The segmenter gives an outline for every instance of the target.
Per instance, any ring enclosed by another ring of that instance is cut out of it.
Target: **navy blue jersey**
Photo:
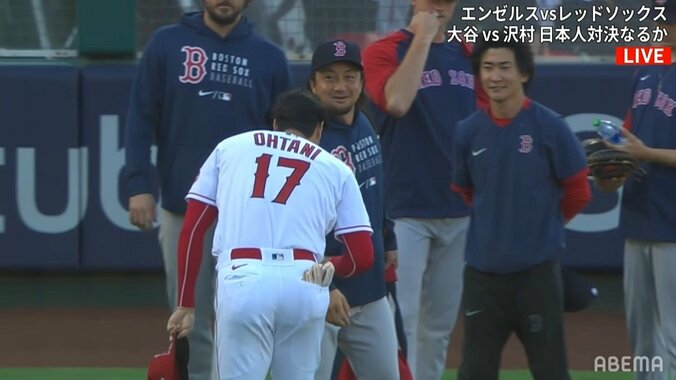
[[[654,163],[640,163],[647,173],[638,180],[628,179],[624,186],[620,223],[623,234],[628,238],[652,241],[676,242],[676,168]],[[633,91],[633,99],[626,126],[649,147],[660,149],[676,149],[676,69],[676,65],[640,68],[636,73]]]
[[[407,217],[432,218],[460,217],[468,214],[468,209],[460,197],[450,190],[453,135],[458,121],[467,117],[476,109],[475,82],[467,52],[461,43],[432,43],[421,78],[417,94],[409,111],[401,118],[386,116],[379,127],[385,165],[386,185],[386,209],[389,216],[394,218]],[[385,85],[403,59],[410,46],[414,34],[402,29],[369,46],[363,53],[367,89],[371,98],[378,106],[381,111],[385,111]]]
[[[202,164],[219,142],[228,137],[255,129],[269,129],[266,123],[266,114],[277,94],[288,88],[290,78],[287,60],[282,50],[255,33],[252,25],[244,17],[224,39],[204,24],[202,12],[186,13],[179,23],[161,28],[153,35],[144,52],[133,87],[125,132],[126,168],[129,195],[156,192],[151,181],[153,170],[150,159],[150,147],[153,142],[158,146],[158,163],[162,206],[169,211],[184,213],[186,206],[185,197]]]
[[[374,266],[366,272],[356,276],[345,279],[334,277],[334,284],[345,296],[351,306],[360,306],[377,300],[385,296],[384,251],[396,249],[396,244],[392,241],[394,237],[390,226],[384,225],[384,184],[383,165],[379,141],[370,122],[362,112],[358,112],[352,125],[347,125],[332,118],[322,133],[320,146],[341,160],[352,169],[356,177],[369,217],[373,231],[372,239],[374,248]],[[343,253],[345,247],[333,238],[332,232],[327,239],[326,255],[339,255]],[[388,235],[388,241],[384,242],[384,235]]]
[[[539,103],[527,101],[526,106],[505,126],[499,126],[485,110],[479,111],[459,123],[455,137],[453,186],[472,190],[471,218],[466,247],[466,263],[477,270],[494,273],[509,273],[519,271],[558,257],[564,248],[564,226],[560,203],[563,194],[560,182],[586,169],[586,162],[579,141],[560,116]]]

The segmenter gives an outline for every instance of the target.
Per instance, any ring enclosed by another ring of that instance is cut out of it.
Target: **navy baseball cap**
[[[311,71],[313,72],[324,66],[337,62],[346,62],[351,63],[359,67],[360,70],[363,69],[360,50],[359,46],[353,42],[340,39],[322,43],[314,51],[311,64]]]
[[[664,10],[662,14],[666,20],[664,20],[660,17],[659,21],[654,19],[661,13],[653,8],[653,19],[654,21],[668,24],[672,24],[676,23],[676,0],[652,0],[653,7],[664,7]]]

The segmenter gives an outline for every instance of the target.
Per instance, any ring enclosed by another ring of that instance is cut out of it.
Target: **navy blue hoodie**
[[[345,296],[351,307],[360,306],[376,301],[386,295],[384,271],[384,251],[397,249],[395,236],[393,230],[393,224],[385,221],[384,202],[384,179],[382,159],[380,144],[370,121],[362,112],[358,112],[351,127],[332,118],[324,129],[320,142],[320,146],[347,164],[354,171],[367,210],[373,231],[372,240],[374,248],[374,264],[367,272],[345,279],[334,277],[334,284]],[[344,253],[344,246],[333,238],[333,232],[327,236],[326,255],[339,255]]]
[[[202,11],[184,14],[179,23],[160,28],[149,42],[139,63],[138,72],[133,86],[125,131],[126,173],[129,196],[145,193],[157,193],[152,181],[153,167],[150,160],[150,147],[154,142],[158,147],[158,167],[162,207],[169,211],[183,213],[186,207],[185,197],[201,166],[215,146],[225,138],[250,130],[267,129],[266,115],[277,95],[288,88],[290,77],[288,63],[282,50],[254,32],[252,24],[243,17],[235,28],[223,38],[205,25]]]

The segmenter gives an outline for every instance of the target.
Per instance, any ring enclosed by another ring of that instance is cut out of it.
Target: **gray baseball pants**
[[[628,239],[625,243],[624,260],[624,275],[625,309],[631,349],[635,357],[647,357],[651,363],[657,357],[661,358],[663,371],[654,371],[657,366],[649,365],[645,368],[634,368],[636,380],[667,380],[676,375],[676,243],[641,241]]]
[[[213,331],[212,326],[214,311],[215,274],[215,259],[211,253],[214,231],[213,225],[205,236],[203,256],[195,290],[195,327],[188,337],[190,345],[189,376],[191,380],[211,380],[215,373],[213,342]],[[161,221],[159,231],[159,240],[163,256],[166,279],[166,285],[170,311],[175,310],[177,303],[177,261],[178,241],[184,218],[184,214],[177,214],[161,209]]]
[[[362,306],[351,309],[350,317],[351,323],[345,327],[340,327],[326,323],[322,341],[320,366],[315,374],[315,380],[330,380],[338,346],[349,361],[357,379],[399,380],[398,361],[398,345],[394,321],[394,316],[386,297],[378,300]]]
[[[424,219],[404,218],[395,220],[395,231],[397,238],[399,257],[397,292],[398,298],[408,345],[407,361],[416,380],[439,380],[444,371],[449,341],[456,322],[460,305],[463,284],[464,252],[469,217],[440,219]]]

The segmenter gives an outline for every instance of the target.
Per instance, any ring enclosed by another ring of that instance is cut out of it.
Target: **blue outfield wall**
[[[150,233],[139,232],[129,224],[121,172],[124,161],[122,138],[130,89],[135,71],[135,64],[75,66],[0,66],[0,270],[145,271],[158,271],[163,267],[157,241],[157,230]],[[529,96],[563,114],[581,139],[592,136],[591,121],[595,116],[621,120],[629,104],[632,69],[608,64],[542,64],[537,66],[536,77],[529,92]],[[622,265],[622,241],[617,229],[619,213],[619,193],[603,194],[595,192],[593,202],[567,226],[568,249],[563,263],[583,269],[618,271]],[[307,64],[294,64],[291,70],[296,84],[302,85],[309,69]]]

